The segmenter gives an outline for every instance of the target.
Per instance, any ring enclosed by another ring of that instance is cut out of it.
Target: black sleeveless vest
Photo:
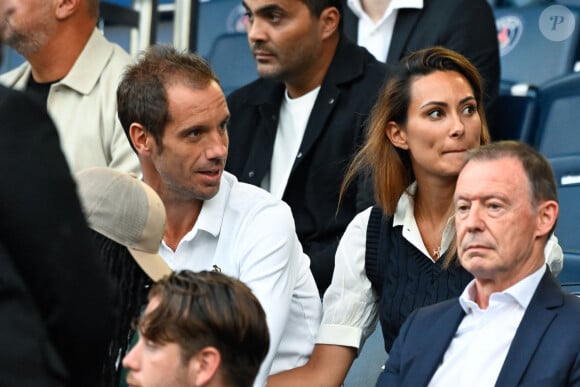
[[[379,296],[379,312],[386,352],[389,352],[403,322],[412,311],[418,308],[459,296],[467,284],[472,280],[473,276],[457,264],[453,263],[446,270],[442,266],[445,259],[445,254],[434,263],[402,236],[402,226],[393,227],[393,216],[384,216],[381,207],[373,206],[367,229],[365,264],[365,270],[368,278]]]

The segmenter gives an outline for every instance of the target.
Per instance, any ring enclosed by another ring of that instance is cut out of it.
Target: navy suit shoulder
[[[564,292],[548,269],[540,283],[529,305],[517,331],[497,381],[496,387],[521,386],[549,386],[553,387],[580,386],[580,298]]]
[[[387,363],[377,382],[377,386],[405,386],[409,387],[426,386],[442,360],[446,350],[456,330],[465,315],[456,297],[439,303],[417,309],[405,320],[389,354]]]
[[[332,63],[327,71],[308,121],[307,126],[282,199],[291,207],[296,224],[298,236],[305,251],[311,257],[311,268],[320,291],[324,291],[330,282],[334,266],[334,254],[340,237],[355,214],[372,204],[372,193],[367,189],[356,186],[347,192],[337,214],[338,194],[346,168],[355,152],[364,140],[366,122],[389,70],[387,66],[379,62],[365,49],[343,37],[339,41]],[[265,175],[269,173],[281,105],[285,90],[283,83],[267,79],[259,79],[234,92],[227,98],[231,116],[229,127],[230,146],[226,169],[238,177],[240,181],[260,186]]]
[[[88,231],[77,196],[75,184],[60,148],[58,134],[45,109],[20,92],[0,87],[0,161],[3,183],[0,192],[0,244],[2,248],[2,270],[15,275],[4,275],[0,281],[0,310],[3,317],[0,321],[0,359],[33,356],[30,341],[38,340],[41,355],[46,357],[39,367],[28,367],[24,370],[9,369],[9,363],[0,360],[0,379],[3,386],[19,385],[61,385],[90,386],[96,384],[114,321],[113,297],[114,290],[105,270],[92,253]],[[10,310],[21,310],[25,315],[17,315]],[[12,302],[4,302],[10,293]],[[44,380],[41,384],[29,381]],[[22,301],[16,305],[15,299]]]

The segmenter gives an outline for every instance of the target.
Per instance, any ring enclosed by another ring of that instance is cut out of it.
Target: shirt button
[[[254,175],[256,173],[254,171],[250,171],[248,174],[248,175],[251,179]]]

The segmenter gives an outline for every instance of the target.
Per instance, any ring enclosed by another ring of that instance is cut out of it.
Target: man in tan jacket
[[[46,106],[58,129],[62,149],[73,173],[90,166],[104,166],[135,172],[139,170],[138,161],[130,146],[117,117],[115,92],[122,71],[133,59],[120,47],[107,41],[96,28],[99,0],[3,0],[0,4],[0,34],[3,40],[27,60],[24,64],[0,77],[0,82],[8,87],[25,91],[39,100]]]

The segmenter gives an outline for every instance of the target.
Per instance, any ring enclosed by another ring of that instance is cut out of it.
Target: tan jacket
[[[116,99],[116,89],[125,67],[132,62],[132,57],[119,46],[108,41],[99,30],[95,29],[83,50],[68,74],[62,79],[51,86],[47,102],[47,109],[55,123],[59,133],[61,146],[68,162],[70,168],[73,173],[91,166],[105,166],[126,171],[140,172],[139,162],[126,137],[117,116]],[[21,90],[25,89],[31,70],[30,63],[25,63],[17,68],[0,76],[0,82],[8,87]]]

